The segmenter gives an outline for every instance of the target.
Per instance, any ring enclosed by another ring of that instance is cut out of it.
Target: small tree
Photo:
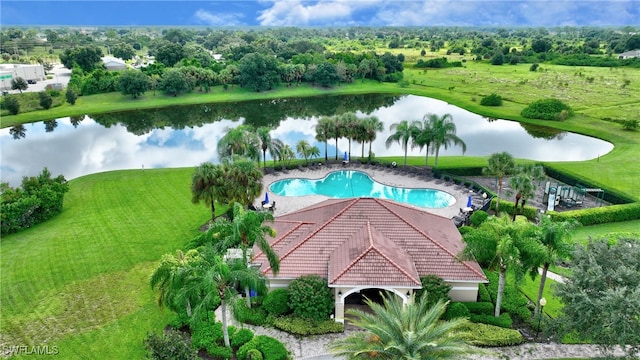
[[[77,95],[75,91],[73,89],[69,88],[66,89],[65,96],[66,100],[70,105],[74,105],[75,104],[77,99]]]
[[[175,330],[170,330],[165,333],[160,335],[155,333],[149,334],[144,340],[144,344],[147,351],[147,359],[160,360],[198,360],[197,353],[185,340],[179,331]]]
[[[134,99],[143,94],[148,90],[150,86],[149,77],[145,74],[140,71],[136,70],[128,70],[123,72],[118,79],[118,86],[120,90],[123,95],[131,95]]]
[[[4,96],[3,107],[7,109],[11,115],[16,115],[19,113],[20,109],[20,104],[16,96],[12,96],[8,95]]]
[[[14,90],[19,90],[21,94],[23,90],[27,90],[28,86],[28,83],[21,77],[17,77],[11,80],[11,89]]]
[[[44,108],[44,109],[48,109],[52,107],[53,100],[51,96],[48,92],[44,91],[38,93],[40,106]]]
[[[623,129],[633,131],[638,130],[639,127],[640,129],[640,121],[636,119],[633,119],[629,120],[625,120],[623,123]]]

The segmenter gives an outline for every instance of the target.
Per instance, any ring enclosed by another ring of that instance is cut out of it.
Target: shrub
[[[316,321],[310,321],[306,319],[290,316],[285,317],[281,317],[274,319],[273,324],[274,327],[294,335],[308,336],[309,335],[319,335],[331,333],[339,333],[344,332],[344,324],[332,320]]]
[[[261,326],[265,323],[267,315],[266,311],[261,307],[256,307],[248,308],[244,299],[240,298],[235,301],[233,308],[233,313],[236,320],[242,323]]]
[[[521,115],[526,118],[549,120],[560,120],[568,118],[572,115],[572,109],[561,101],[556,99],[542,99],[535,101],[521,111]]]
[[[45,91],[43,91],[38,93],[40,106],[45,109],[50,109],[52,105],[53,101],[53,100],[50,94]]]
[[[291,312],[291,308],[289,306],[289,295],[288,290],[284,289],[277,289],[268,293],[263,303],[263,307],[269,315],[280,316],[285,315]]]
[[[478,227],[481,224],[487,219],[489,215],[485,211],[481,210],[479,210],[473,212],[469,219],[471,223],[474,227]]]
[[[263,357],[261,352],[256,349],[250,349],[247,353],[247,359],[250,360],[263,360]]]
[[[179,331],[174,330],[170,330],[161,335],[154,333],[147,335],[143,342],[147,351],[147,358],[157,360],[198,360],[197,353],[185,340]]]
[[[484,106],[502,106],[502,104],[503,100],[501,96],[494,93],[491,94],[482,98],[480,104]]]
[[[471,314],[488,315],[493,315],[494,311],[494,307],[493,303],[489,302],[462,302],[462,304],[468,309]]]
[[[449,320],[457,318],[470,318],[470,313],[466,306],[459,302],[453,302],[448,305],[443,317],[444,320]]]
[[[439,300],[448,301],[450,300],[449,293],[451,289],[451,285],[447,284],[443,279],[435,275],[428,275],[420,278],[422,287],[421,289],[416,290],[416,300],[422,297],[423,292],[427,291],[426,301],[430,304],[436,304]]]
[[[465,225],[464,225],[459,228],[458,229],[458,230],[462,236],[469,232],[473,230],[473,227]]]
[[[4,101],[2,102],[2,106],[3,108],[8,110],[11,115],[16,115],[19,113],[20,109],[20,104],[16,96],[9,95],[5,95],[7,96],[4,96]]]
[[[639,120],[635,119],[629,119],[631,120],[627,120],[623,121],[623,129],[626,130],[630,130],[634,131],[639,129],[637,128],[640,128],[640,124]]]
[[[501,312],[507,312],[523,320],[528,320],[530,317],[530,311],[527,306],[528,304],[528,299],[518,290],[514,284],[510,282],[506,282],[503,294],[503,297],[501,305]],[[489,284],[488,288],[493,304],[497,296],[498,282],[498,274],[494,272],[485,271]]]
[[[205,348],[207,352],[212,358],[217,359],[231,359],[233,356],[233,351],[232,349],[225,346],[221,346],[217,344],[211,344]]]
[[[484,284],[479,284],[478,289],[478,298],[479,302],[487,302],[493,304],[492,300],[486,285]]]
[[[480,323],[492,325],[497,326],[503,328],[511,328],[513,322],[511,316],[507,313],[503,313],[498,317],[493,316],[495,315],[490,315],[470,314],[469,319],[474,323]]]
[[[202,321],[196,323],[191,326],[192,346],[196,349],[204,349],[208,347],[217,343],[217,341],[223,338],[222,326],[222,322],[216,322],[214,323],[206,321]]]
[[[67,90],[65,92],[65,97],[68,104],[73,105],[75,104],[77,99],[77,95],[75,91],[73,89],[67,88]]]
[[[231,346],[236,349],[248,342],[254,337],[254,332],[249,329],[242,328],[234,333],[232,338],[230,340]]]
[[[500,328],[492,325],[472,323],[468,323],[457,329],[464,333],[463,338],[468,344],[476,346],[487,347],[507,346],[516,345],[523,343],[524,339],[521,333],[517,330]]]
[[[236,356],[238,360],[244,360],[248,359],[248,352],[252,349],[259,351],[262,355],[264,360],[287,360],[289,357],[289,353],[283,344],[276,339],[268,336],[258,335],[238,349]]]
[[[533,72],[537,71],[537,70],[539,66],[539,64],[537,63],[535,63],[531,65],[529,70]]]
[[[316,275],[309,275],[300,277],[292,281],[289,286],[289,291],[290,305],[295,315],[304,318],[318,320],[326,320],[333,310],[334,298],[332,293],[328,286],[327,281]]]

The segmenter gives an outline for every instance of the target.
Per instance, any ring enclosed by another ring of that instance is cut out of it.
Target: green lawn
[[[624,236],[626,235],[640,237],[640,220],[629,221],[603,224],[578,228],[574,231],[573,240],[582,244],[586,244],[590,238],[597,238],[610,235],[617,235]]]
[[[0,322],[0,341],[4,344],[43,344],[58,345],[63,358],[116,358],[123,359],[140,358],[143,354],[141,342],[147,332],[159,329],[168,322],[169,311],[161,312],[155,303],[154,295],[149,287],[149,277],[161,255],[182,248],[197,232],[199,226],[205,223],[210,213],[205,206],[191,204],[189,187],[192,168],[121,171],[96,174],[71,181],[71,189],[65,199],[65,208],[62,214],[48,222],[19,233],[3,237],[0,253],[2,316]]]

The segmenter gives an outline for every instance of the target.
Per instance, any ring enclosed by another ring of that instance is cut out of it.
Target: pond
[[[8,128],[0,130],[0,168],[2,181],[18,186],[22,176],[34,176],[47,166],[54,176],[62,174],[69,179],[92,173],[122,169],[179,167],[196,166],[205,161],[218,162],[216,150],[217,142],[229,128],[244,124],[274,127],[271,135],[294,148],[298,141],[304,139],[319,148],[324,158],[324,144],[315,140],[315,124],[318,118],[351,111],[361,116],[376,115],[386,126],[371,146],[376,156],[403,155],[403,150],[396,142],[386,149],[385,140],[391,134],[390,125],[403,120],[420,120],[425,113],[451,114],[457,126],[457,135],[467,143],[466,156],[484,156],[505,150],[515,157],[543,161],[580,161],[596,158],[612,151],[613,145],[602,140],[549,128],[532,126],[504,120],[487,119],[442,101],[418,96],[398,96],[371,94],[363,95],[267,100],[238,103],[209,104],[123,112],[71,118],[63,118],[25,125],[16,132]],[[329,141],[328,152],[330,157],[348,150],[348,140],[340,139],[336,150],[334,139]],[[440,156],[463,155],[459,146],[440,150]],[[360,144],[352,142],[351,154],[354,160],[363,153]],[[417,149],[409,149],[409,155],[425,155]]]

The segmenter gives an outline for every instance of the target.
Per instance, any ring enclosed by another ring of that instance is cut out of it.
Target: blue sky
[[[640,26],[640,0],[622,0],[606,1],[584,0],[580,1],[566,0],[506,0],[500,1],[482,0],[283,0],[203,1],[171,1],[167,0],[141,1],[108,1],[104,0],[84,1],[64,1],[0,0],[0,25],[48,25],[141,26],[159,25],[168,26],[411,26],[524,26],[528,27],[575,26]]]

